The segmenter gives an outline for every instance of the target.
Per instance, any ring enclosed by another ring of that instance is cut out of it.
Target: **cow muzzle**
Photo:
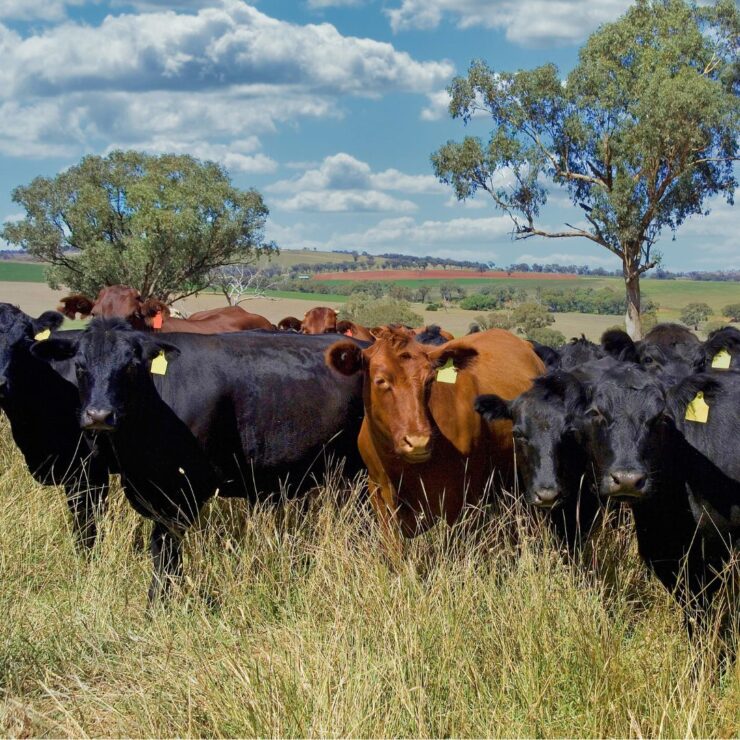
[[[551,508],[560,500],[560,491],[556,488],[548,487],[536,489],[532,494],[531,499],[532,504],[540,508]]]
[[[648,476],[641,470],[619,469],[610,471],[605,478],[602,490],[605,495],[616,498],[621,499],[633,500],[642,498],[647,494],[648,484]]]
[[[84,430],[107,431],[112,431],[115,427],[116,422],[114,413],[111,409],[97,408],[86,408],[82,415],[81,426]]]
[[[431,456],[431,437],[428,435],[406,435],[403,439],[399,448],[399,452],[403,459],[411,463],[422,463],[428,461]]]

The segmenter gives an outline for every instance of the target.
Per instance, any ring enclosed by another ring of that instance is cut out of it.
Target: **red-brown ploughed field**
[[[576,278],[576,274],[543,273],[531,272],[514,272],[496,271],[480,272],[473,270],[449,270],[438,269],[434,270],[390,270],[354,271],[314,274],[313,280],[347,280],[362,281],[444,279],[450,280],[465,279],[500,279],[505,278],[547,280],[564,280]]]

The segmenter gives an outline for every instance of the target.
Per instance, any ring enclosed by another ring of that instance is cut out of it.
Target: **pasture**
[[[186,583],[170,604],[146,614],[145,592],[150,566],[140,522],[117,489],[103,525],[104,539],[89,559],[78,557],[72,546],[63,492],[37,485],[30,476],[0,419],[0,607],[5,618],[0,622],[0,733],[15,736],[523,736],[718,737],[734,735],[740,722],[740,671],[736,663],[718,666],[711,630],[687,641],[679,608],[653,577],[646,576],[634,550],[628,520],[600,536],[598,555],[584,554],[582,563],[568,563],[554,548],[546,531],[509,502],[451,530],[439,527],[413,542],[400,567],[391,568],[379,548],[375,521],[364,502],[364,482],[345,490],[329,480],[306,506],[251,507],[215,499],[186,540]]]

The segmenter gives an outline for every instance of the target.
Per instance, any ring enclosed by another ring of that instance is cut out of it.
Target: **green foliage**
[[[547,311],[546,307],[537,303],[529,302],[518,305],[513,311],[511,315],[514,326],[519,327],[528,335],[532,330],[537,329],[544,328],[554,323],[555,319],[553,315]]]
[[[722,315],[726,317],[731,321],[736,322],[740,321],[740,303],[735,303],[724,306],[722,310]]]
[[[436,303],[431,303],[426,306],[425,310],[433,312],[435,312],[441,309],[442,307],[440,304]]]
[[[516,302],[523,302],[527,300],[527,294],[524,289],[511,286],[487,286],[480,289],[478,293],[467,296],[460,301],[459,307],[468,310],[491,310],[501,308]]]
[[[637,0],[620,20],[601,26],[581,49],[578,63],[564,80],[554,64],[517,72],[495,71],[482,61],[471,63],[467,76],[455,78],[450,87],[450,115],[467,123],[479,112],[488,113],[493,128],[488,143],[469,135],[461,142],[450,141],[431,156],[436,177],[452,186],[459,200],[474,196],[480,189],[489,195],[496,206],[512,218],[516,237],[584,237],[616,254],[623,263],[631,322],[639,322],[639,276],[661,262],[654,246],[664,228],[675,232],[689,216],[704,214],[706,198],[722,194],[730,203],[737,183],[732,162],[737,158],[740,127],[737,46],[740,12],[731,0],[721,0],[712,7],[698,7],[683,0]],[[588,225],[554,232],[540,228],[537,221],[548,194],[542,183],[548,181],[567,190],[574,206],[580,209]]]
[[[340,311],[339,318],[343,320],[348,320],[369,327],[391,324],[402,324],[410,326],[420,326],[423,322],[423,318],[412,310],[410,305],[404,301],[391,298],[372,299],[365,296],[356,295],[349,299]]]
[[[467,310],[491,310],[499,307],[499,302],[497,298],[493,296],[477,293],[465,297],[459,304],[459,308]]]
[[[15,188],[12,200],[26,210],[25,220],[6,223],[1,236],[51,265],[46,276],[52,288],[64,285],[73,290],[95,295],[102,286],[121,283],[137,287],[143,295],[172,300],[208,286],[209,273],[220,266],[247,262],[276,248],[264,242],[263,229],[269,212],[257,190],[241,191],[232,186],[225,170],[215,163],[203,163],[187,155],[153,156],[133,151],[115,151],[105,157],[90,156],[53,178],[36,177],[29,185]]]
[[[626,300],[623,294],[618,294],[612,289],[607,287],[597,290],[589,287],[565,289],[545,287],[538,290],[538,298],[551,311],[556,313],[563,312],[570,312],[596,314],[620,314],[626,312]],[[656,312],[658,306],[653,301],[642,301],[642,312]]]
[[[507,330],[513,329],[516,325],[514,320],[510,312],[502,312],[491,312],[486,315],[481,315],[477,316],[474,323],[478,325],[482,331],[493,328],[497,328]]]
[[[704,334],[708,335],[715,331],[722,329],[728,326],[728,324],[722,321],[708,321],[703,328]]]
[[[693,325],[695,329],[698,329],[698,324],[708,319],[712,314],[712,309],[707,303],[701,302],[694,302],[687,305],[682,309],[680,317],[681,321],[689,325]]]
[[[557,347],[562,345],[566,342],[565,337],[560,331],[547,327],[543,327],[539,328],[534,328],[527,332],[527,338],[529,339],[550,347]]]

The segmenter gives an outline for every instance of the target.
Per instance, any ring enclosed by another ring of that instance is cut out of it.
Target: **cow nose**
[[[430,455],[429,446],[430,440],[430,435],[407,435],[403,437],[402,450],[403,455],[408,458],[416,458],[420,461],[428,459]]]
[[[114,425],[113,411],[109,409],[93,408],[89,408],[84,411],[82,423],[83,428],[92,429],[112,429]]]
[[[544,508],[550,508],[555,504],[559,497],[559,491],[555,488],[540,488],[535,491],[533,497],[534,501],[533,502],[536,506]]]
[[[647,482],[647,477],[643,472],[631,470],[619,470],[610,472],[609,489],[609,494],[627,494],[635,496],[640,496]]]

